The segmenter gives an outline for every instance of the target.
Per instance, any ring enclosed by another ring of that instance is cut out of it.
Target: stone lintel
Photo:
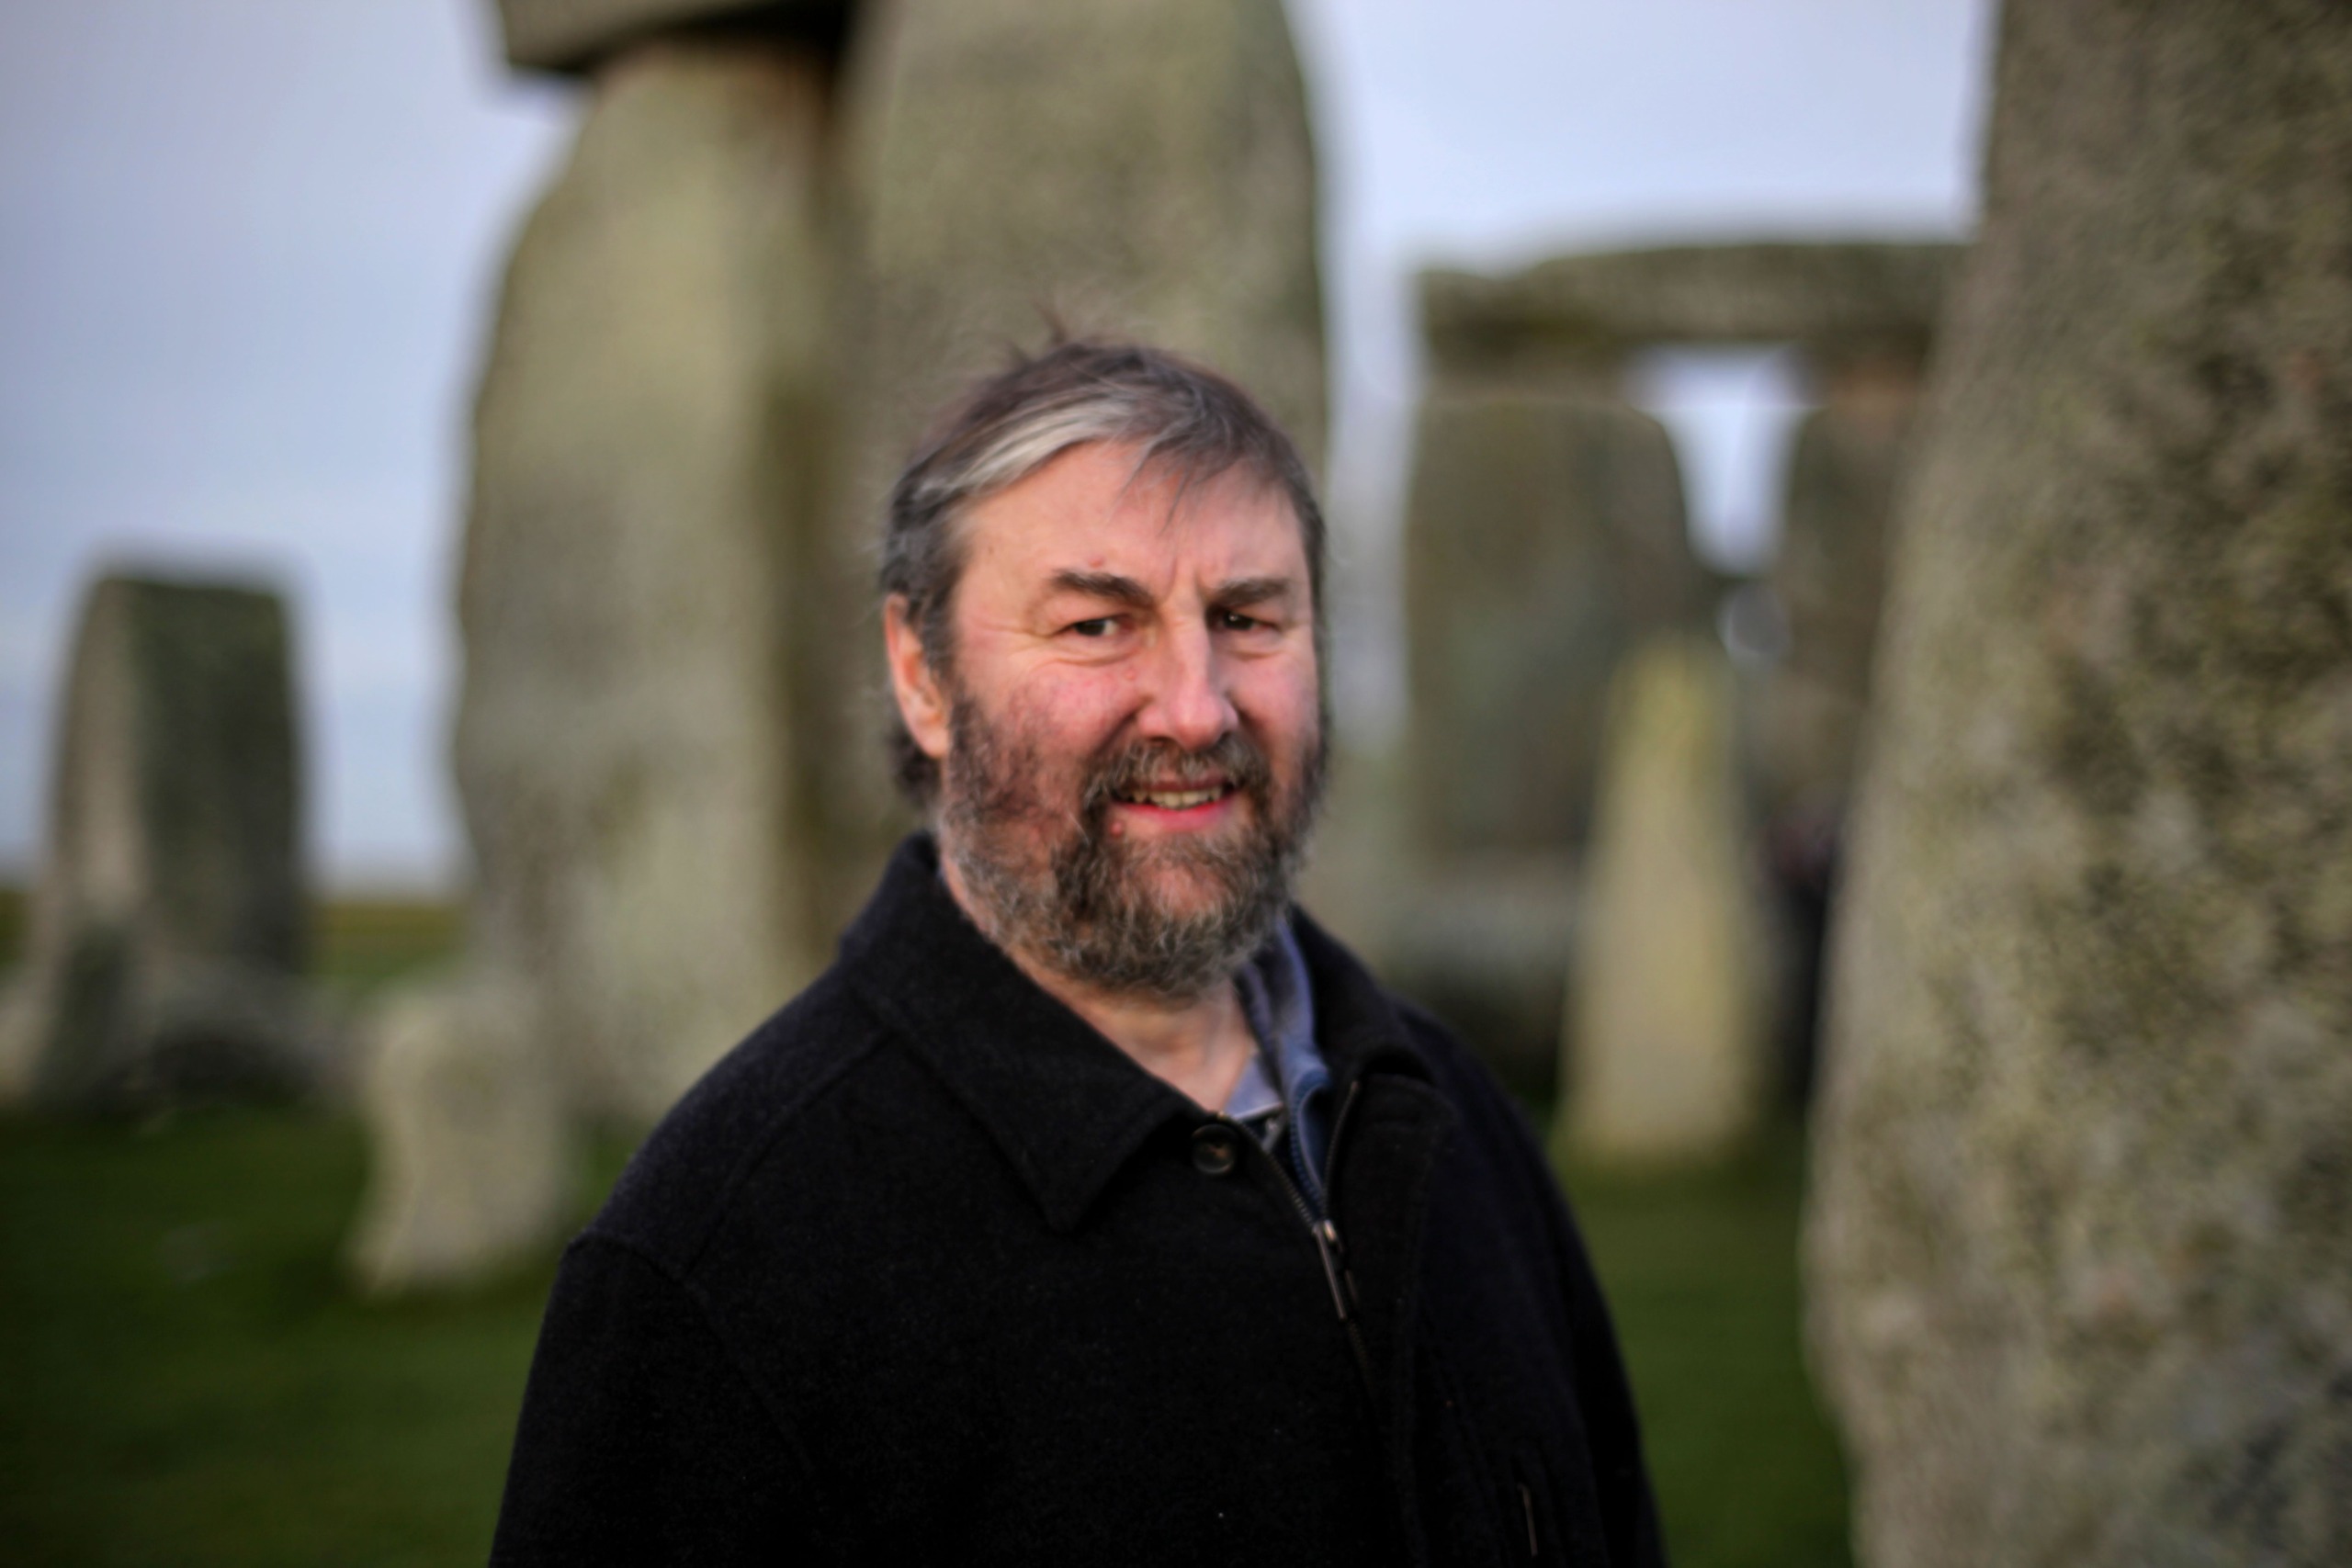
[[[1440,370],[1480,372],[1536,365],[1607,367],[1643,345],[1680,343],[1800,343],[1830,355],[1891,347],[1923,352],[1964,245],[1951,243],[1847,241],[1817,243],[1774,242],[1679,246],[1561,256],[1502,276],[1432,268],[1419,278],[1423,333]]]
[[[659,33],[729,32],[773,35],[814,42],[833,52],[846,27],[854,0],[495,0],[508,63],[516,69],[583,73],[621,50]]]

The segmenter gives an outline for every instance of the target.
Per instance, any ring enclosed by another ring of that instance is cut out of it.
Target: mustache
[[[1242,730],[1233,728],[1206,748],[1193,751],[1166,739],[1120,742],[1100,753],[1091,764],[1081,790],[1080,813],[1089,822],[1100,821],[1115,797],[1151,786],[1197,787],[1221,782],[1262,806],[1272,789],[1272,767],[1263,749]]]

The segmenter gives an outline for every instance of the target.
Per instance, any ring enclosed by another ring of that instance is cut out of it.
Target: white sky
[[[313,851],[332,883],[429,882],[453,875],[462,852],[442,755],[454,648],[448,578],[464,479],[464,415],[485,314],[510,234],[569,137],[576,99],[566,87],[514,80],[498,65],[487,0],[10,0],[0,7],[0,870],[37,858],[52,703],[81,588],[102,563],[125,559],[264,575],[292,592],[301,648]],[[1419,265],[1510,265],[1556,252],[1666,239],[1964,232],[1971,220],[1991,0],[1291,0],[1321,135],[1334,380],[1340,421],[1330,499],[1354,595],[1342,713],[1375,724],[1396,710],[1392,511],[1415,378],[1408,275]],[[1751,548],[1770,467],[1747,355],[1663,364],[1647,382],[1690,449],[1698,509],[1727,554]]]

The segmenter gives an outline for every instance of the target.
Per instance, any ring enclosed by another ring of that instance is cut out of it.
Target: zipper
[[[1329,1286],[1336,1316],[1342,1326],[1376,1417],[1381,1406],[1377,1385],[1358,1315],[1360,1300],[1355,1281],[1347,1267],[1344,1245],[1336,1224],[1326,1214],[1318,1214],[1289,1171],[1240,1123],[1220,1116],[1234,1126],[1245,1143],[1262,1157],[1313,1240]],[[1324,1190],[1328,1197],[1341,1136],[1363,1084],[1360,1078],[1351,1084],[1334,1123],[1326,1155]]]
[[[1336,1171],[1336,1159],[1342,1135],[1363,1087],[1363,1079],[1360,1077],[1351,1081],[1334,1122],[1329,1141],[1326,1149],[1322,1186],[1327,1198],[1331,1189],[1332,1178]]]

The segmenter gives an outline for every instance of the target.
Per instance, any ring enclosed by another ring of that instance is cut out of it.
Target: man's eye
[[[1217,612],[1218,625],[1224,629],[1238,631],[1250,631],[1266,624],[1254,617],[1237,612],[1227,610]]]
[[[1114,627],[1114,622],[1113,617],[1096,617],[1074,623],[1066,629],[1079,636],[1088,637],[1101,637],[1108,635]]]

